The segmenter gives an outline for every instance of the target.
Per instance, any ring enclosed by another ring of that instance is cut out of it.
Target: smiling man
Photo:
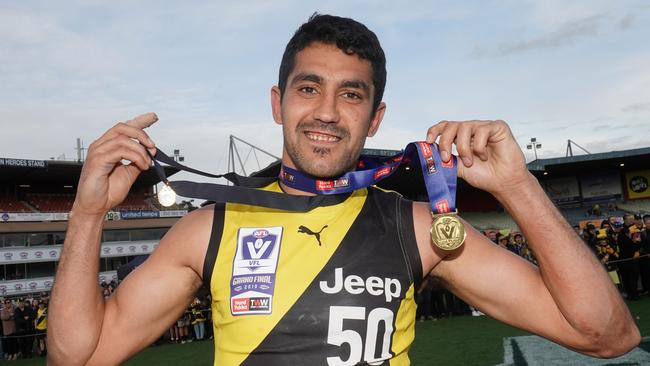
[[[589,355],[608,358],[627,352],[639,342],[640,335],[623,301],[600,264],[551,203],[525,165],[523,155],[506,124],[501,121],[442,122],[428,129],[427,141],[438,140],[443,163],[450,165],[452,143],[459,153],[458,175],[470,184],[493,194],[515,218],[539,260],[539,268],[495,245],[465,223],[467,234],[465,245],[453,251],[442,251],[430,243],[431,207],[373,187],[361,188],[351,193],[319,197],[308,212],[294,212],[229,203],[210,206],[186,215],[169,231],[150,258],[123,282],[112,297],[103,300],[97,281],[100,240],[105,213],[123,200],[138,174],[152,165],[145,149],[155,152],[155,145],[143,130],[158,119],[151,113],[114,126],[92,144],[83,169],[52,296],[48,329],[48,360],[51,365],[119,364],[154,341],[179,317],[202,284],[211,289],[215,344],[215,365],[409,365],[408,350],[414,338],[415,294],[425,276],[435,276],[461,298],[494,318],[545,337],[564,346]],[[300,27],[287,46],[281,64],[278,86],[271,88],[273,119],[283,127],[284,144],[282,160],[284,167],[317,179],[334,179],[356,168],[364,140],[377,132],[387,106],[381,101],[386,78],[384,54],[374,33],[354,20],[317,14]],[[281,179],[263,189],[295,195],[313,194],[288,185]],[[142,313],[141,303],[153,304]],[[134,162],[123,166],[122,158]]]

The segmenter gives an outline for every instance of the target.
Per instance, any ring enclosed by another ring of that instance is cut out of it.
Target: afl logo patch
[[[270,314],[272,310],[274,287],[283,231],[283,227],[269,227],[267,228],[242,228],[238,229],[236,254],[233,260],[233,267],[230,283],[230,306],[232,315],[263,314]]]

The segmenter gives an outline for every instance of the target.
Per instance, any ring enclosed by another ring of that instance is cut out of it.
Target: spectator
[[[626,260],[619,264],[619,268],[622,278],[623,286],[627,295],[627,300],[638,300],[639,298],[638,288],[639,270],[639,265],[638,260],[633,260],[639,256],[640,242],[640,230],[631,221],[629,226],[624,227],[618,235],[618,245],[620,249],[620,254],[621,260]]]
[[[20,300],[18,303],[18,307],[15,311],[16,329],[17,331],[19,348],[23,358],[30,358],[32,355],[32,351],[34,343],[34,326],[35,314],[28,302],[24,300]]]
[[[643,216],[642,220],[645,228],[641,233],[641,243],[640,254],[642,257],[639,261],[640,276],[642,281],[643,293],[646,294],[650,293],[650,256],[650,234],[650,214],[648,214]]]
[[[15,314],[15,309],[11,300],[9,299],[5,299],[3,308],[0,311],[0,318],[2,321],[3,333],[5,338],[3,340],[3,349],[5,352],[5,360],[16,360],[18,355],[18,347],[17,338],[15,338],[16,333]]]
[[[644,223],[641,215],[640,214],[636,214],[635,216],[634,214],[634,225],[641,231],[643,231],[644,227]]]
[[[623,217],[623,226],[627,228],[628,228],[633,225],[634,225],[635,221],[634,216],[633,214],[625,214]]]
[[[193,327],[196,340],[203,340],[205,335],[205,324],[206,318],[203,312],[201,302],[197,297],[192,305],[191,310],[191,323]]]
[[[47,320],[47,310],[46,303],[41,300],[38,304],[38,308],[36,312],[35,327],[36,332],[37,348],[37,355],[42,356],[46,356],[46,342]]]
[[[596,243],[596,229],[595,225],[591,223],[587,223],[583,232],[583,239],[592,250],[595,254],[597,252]]]
[[[615,284],[620,288],[620,280],[618,275],[616,271],[618,267],[614,264],[610,264],[609,262],[618,260],[620,258],[620,254],[617,249],[613,245],[613,241],[608,235],[606,229],[600,229],[597,234],[597,249],[598,247],[597,255],[599,259],[604,265],[610,277]]]
[[[515,233],[513,236],[513,241],[511,244],[514,252],[519,255],[519,256],[524,257],[525,250],[527,249],[527,245],[525,242],[523,235],[520,233]]]
[[[177,340],[180,340],[181,343],[184,344],[189,340],[189,317],[187,312],[184,312],[181,316],[177,321]]]

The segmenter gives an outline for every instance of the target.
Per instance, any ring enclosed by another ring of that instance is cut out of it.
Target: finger
[[[473,164],[473,159],[471,145],[471,140],[474,124],[470,123],[459,123],[456,135],[455,142],[457,151],[459,156],[463,162],[465,166],[469,167]]]
[[[447,121],[441,121],[436,124],[432,126],[428,129],[426,139],[427,143],[431,144],[434,143],[444,129],[444,128],[447,123]]]
[[[441,156],[441,158],[444,162],[448,162],[451,157],[452,144],[456,138],[457,131],[459,124],[455,122],[451,122],[447,121],[444,128],[441,132],[438,144]]]
[[[119,136],[119,137],[109,140],[97,146],[93,153],[103,157],[103,155],[110,156],[114,156],[113,152],[115,151],[125,154],[123,158],[111,161],[112,163],[116,163],[123,159],[127,159],[135,163],[140,167],[145,170],[151,165],[151,159],[146,152],[144,147],[136,141],[124,136]],[[131,157],[125,157],[127,153]],[[133,155],[137,158],[132,159]]]
[[[136,140],[145,146],[151,149],[155,148],[155,143],[151,139],[146,132],[139,128],[124,122],[120,122],[110,129],[96,141],[99,145],[109,140],[117,138],[120,136],[126,136]]]
[[[149,127],[157,121],[158,121],[158,117],[155,113],[151,112],[149,112],[136,117],[126,122],[128,124],[137,128],[142,129]]]
[[[472,148],[474,152],[481,160],[485,161],[488,159],[487,148],[488,139],[490,135],[490,125],[481,125],[476,128],[473,135],[472,140]]]

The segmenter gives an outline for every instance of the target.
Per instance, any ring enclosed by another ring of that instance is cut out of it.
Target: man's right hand
[[[89,146],[88,154],[82,170],[75,200],[72,211],[86,215],[102,216],[125,199],[132,185],[140,173],[150,167],[152,162],[145,149],[149,149],[150,154],[155,154],[155,144],[143,130],[159,120],[155,113],[146,113],[126,122],[120,122],[106,132]],[[132,163],[127,165],[123,164],[121,160],[128,160]]]

